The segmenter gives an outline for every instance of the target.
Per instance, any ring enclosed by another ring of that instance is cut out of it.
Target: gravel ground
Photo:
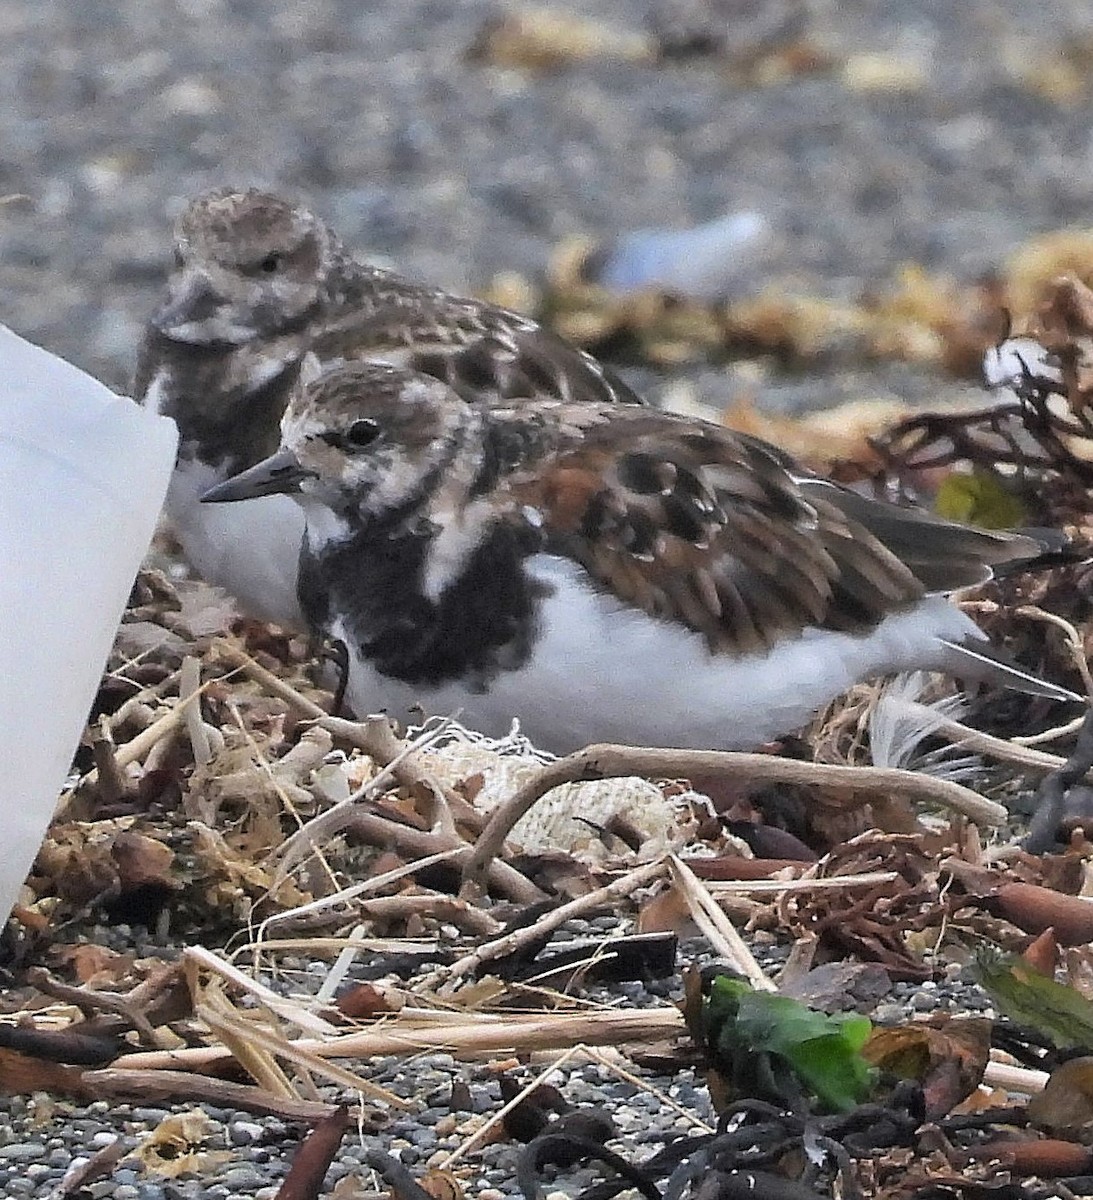
[[[970,277],[998,263],[1030,235],[1090,219],[1093,140],[1087,65],[1093,43],[1093,8],[1084,0],[839,0],[812,0],[806,12],[806,39],[832,57],[832,68],[759,85],[735,79],[711,59],[657,66],[601,61],[542,75],[470,62],[466,53],[497,6],[480,0],[401,0],[400,4],[275,0],[16,0],[0,6],[0,192],[28,196],[0,211],[0,320],[121,388],[128,382],[139,324],[153,302],[168,256],[167,225],[187,195],[229,181],[288,187],[307,197],[362,252],[461,291],[481,287],[502,268],[539,275],[558,240],[573,233],[603,238],[642,227],[685,227],[740,208],[763,213],[778,233],[754,271],[756,280],[783,279],[821,295],[854,297],[907,260]],[[158,1123],[162,1110],[100,1105],[84,1107],[15,1098],[0,1110],[0,1191],[9,1196],[48,1196],[73,1158],[90,1153],[114,1133],[134,1136]],[[286,1133],[280,1123],[210,1109],[227,1162],[201,1182],[157,1183],[125,1165],[86,1195],[131,1200],[270,1196],[286,1162]],[[880,373],[768,378],[761,401],[794,408],[865,393],[922,397],[947,384],[906,367]],[[677,1115],[590,1068],[570,1077],[571,1100],[600,1105],[653,1133],[672,1127]],[[455,1076],[470,1080],[476,1104],[495,1104],[486,1073],[434,1058],[378,1065],[378,1080],[439,1098]],[[554,7],[636,32],[676,7],[716,8],[716,0],[556,0]],[[439,1101],[394,1133],[415,1168],[459,1139],[435,1132],[447,1112]],[[484,1149],[468,1195],[512,1192],[512,1147]],[[734,371],[695,367],[684,372],[708,400],[724,403],[740,385]],[[906,71],[902,88],[867,86],[871,54]],[[657,1082],[685,1105],[706,1112],[702,1087],[679,1077]],[[891,1002],[913,1012],[955,1000],[904,987]],[[360,1151],[349,1138],[327,1185],[360,1164]],[[655,392],[670,381],[645,374],[640,381]]]
[[[0,1196],[49,1198],[72,1167],[120,1137],[132,1151],[171,1113],[202,1111],[207,1117],[199,1150],[212,1156],[198,1171],[172,1179],[145,1171],[136,1155],[124,1157],[109,1175],[75,1194],[84,1200],[273,1200],[305,1129],[279,1119],[202,1104],[163,1107],[100,1102],[80,1106],[41,1094],[6,1099],[0,1111]],[[418,1103],[414,1112],[396,1115],[380,1133],[347,1133],[325,1179],[325,1196],[343,1180],[352,1197],[384,1195],[367,1166],[366,1153],[377,1147],[399,1159],[417,1179],[430,1169],[444,1169],[446,1159],[460,1148],[483,1117],[494,1114],[502,1103],[497,1075],[488,1064],[460,1063],[447,1054],[374,1059],[365,1072],[370,1080]],[[594,1062],[554,1070],[546,1078],[575,1109],[588,1108],[610,1116],[618,1132],[609,1147],[640,1163],[669,1141],[717,1123],[705,1082],[689,1068],[664,1075],[638,1070],[642,1088]],[[877,1022],[897,1024],[942,1009],[953,1015],[992,1015],[987,997],[953,970],[951,979],[920,984],[896,983],[872,1013]],[[506,1200],[520,1196],[515,1177],[521,1145],[507,1138],[477,1147],[457,1164],[463,1193],[478,1200]],[[629,983],[583,988],[579,995],[590,1003],[632,1007],[658,1005],[683,998],[679,975],[649,984]],[[299,996],[314,993],[328,970],[329,963],[284,959],[279,990]],[[558,1200],[577,1194],[602,1177],[602,1168],[586,1164],[560,1173],[546,1190]],[[555,937],[559,944],[571,938],[601,938],[619,930],[616,917],[569,922]],[[759,964],[769,972],[779,970],[789,951],[763,934],[754,947]],[[705,967],[714,962],[701,938],[682,942],[679,963]],[[121,949],[133,943],[115,927],[89,930],[95,941]],[[527,1083],[543,1066],[538,1063],[520,1078]]]
[[[362,251],[459,290],[479,287],[503,267],[539,274],[558,239],[577,232],[602,238],[641,227],[682,227],[742,208],[763,213],[778,233],[754,271],[757,279],[789,278],[819,294],[854,295],[907,259],[969,275],[996,264],[1029,235],[1088,219],[1093,142],[1087,64],[1093,32],[1093,9],[1083,0],[967,0],[556,0],[555,11],[589,15],[624,32],[639,32],[679,11],[724,13],[736,54],[773,10],[804,8],[804,40],[831,59],[829,69],[756,86],[709,58],[665,65],[599,61],[541,75],[468,61],[467,51],[498,6],[485,0],[404,0],[398,5],[332,0],[105,0],[14,2],[0,6],[0,193],[25,193],[33,202],[9,206],[0,220],[0,319],[120,387],[128,380],[139,323],[151,305],[167,258],[167,224],[186,196],[229,180],[289,187],[308,197]],[[864,380],[771,380],[764,397],[794,407],[863,388],[919,397],[935,383],[902,371]],[[696,372],[703,395],[722,400],[735,384],[722,372]],[[875,54],[907,76],[902,87],[877,81]]]

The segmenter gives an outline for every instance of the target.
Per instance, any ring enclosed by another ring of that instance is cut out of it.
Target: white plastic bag
[[[0,830],[0,921],[5,921],[44,835],[88,715],[129,592],[152,535],[174,461],[178,434],[172,421],[148,413],[68,363],[0,326]]]

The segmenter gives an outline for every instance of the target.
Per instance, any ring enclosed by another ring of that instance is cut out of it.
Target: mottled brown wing
[[[467,402],[477,403],[544,398],[578,402],[641,404],[639,396],[599,361],[527,317],[497,307],[409,285],[399,279],[397,288],[374,287],[366,304],[318,339],[314,348],[320,357],[373,357],[444,380]]]
[[[534,472],[509,481],[513,497],[532,522],[539,520],[546,546],[579,561],[599,586],[650,614],[679,620],[704,636],[712,649],[740,654],[761,650],[809,625],[842,630],[863,630],[924,595],[923,585],[906,566],[859,522],[850,518],[819,489],[807,495],[782,456],[760,443],[713,427],[681,422],[663,414],[637,412],[584,430],[580,442],[559,450]]]

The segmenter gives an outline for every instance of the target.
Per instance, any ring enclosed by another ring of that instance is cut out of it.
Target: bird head
[[[181,215],[175,225],[175,263],[163,299],[152,317],[152,324],[165,338],[200,345],[243,345],[251,340],[286,333],[306,322],[322,303],[329,268],[337,257],[338,245],[333,233],[313,213],[273,193],[251,189],[240,191],[221,188],[193,200]]]

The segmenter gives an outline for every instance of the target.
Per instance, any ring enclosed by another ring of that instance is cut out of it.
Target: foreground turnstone
[[[994,567],[1034,559],[1044,548],[1030,536],[984,532],[862,497],[809,473],[767,443],[700,421],[608,402],[541,401],[519,405],[470,406],[444,382],[393,367],[357,362],[314,375],[310,363],[283,420],[280,450],[205,496],[210,502],[292,493],[306,515],[307,531],[300,572],[300,601],[314,626],[346,643],[350,651],[349,703],[358,711],[459,713],[470,726],[499,736],[516,716],[537,746],[560,753],[594,741],[705,748],[749,748],[803,726],[818,708],[861,678],[899,669],[935,668],[965,677],[993,677],[1031,692],[1074,700],[1074,695],[996,662],[986,637],[943,593],[990,578]]]
[[[195,199],[180,217],[175,228],[176,266],[143,337],[134,386],[137,401],[177,420],[181,450],[165,507],[186,555],[202,576],[232,592],[249,614],[291,625],[303,622],[296,598],[296,569],[303,529],[302,513],[292,502],[277,496],[239,510],[201,507],[197,499],[209,488],[257,462],[278,446],[278,424],[304,354],[313,351],[324,364],[359,358],[394,363],[445,379],[464,399],[474,402],[533,398],[637,402],[637,397],[594,359],[523,315],[414,284],[392,273],[356,261],[329,228],[311,212],[271,192],[222,189]]]

